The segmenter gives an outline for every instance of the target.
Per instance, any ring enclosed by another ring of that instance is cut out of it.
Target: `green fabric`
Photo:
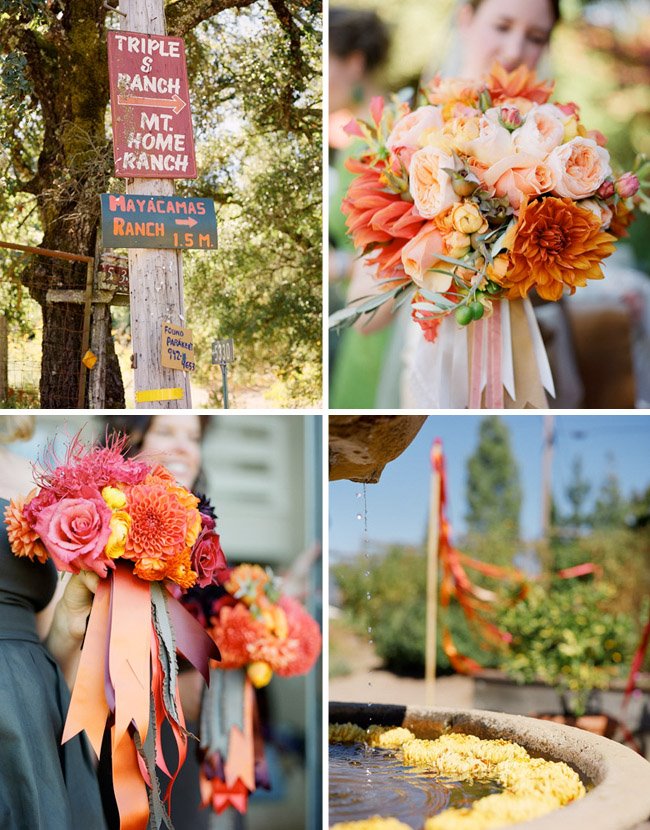
[[[374,408],[378,406],[377,398],[387,346],[390,342],[393,323],[380,331],[367,335],[361,334],[354,329],[346,329],[338,335],[330,331],[330,342],[335,348],[335,353],[330,352],[330,408]],[[358,139],[351,142],[346,150],[335,154],[332,166],[336,180],[336,190],[331,194],[329,212],[329,233],[331,241],[339,250],[354,251],[352,242],[346,231],[345,222],[346,218],[341,210],[341,203],[355,175],[345,167],[346,160],[359,154],[366,145]],[[335,303],[330,292],[330,311],[335,311]]]
[[[4,525],[0,533],[0,826],[5,830],[105,830],[97,781],[85,740],[79,735],[61,746],[61,736],[70,698],[69,691],[57,665],[36,635],[35,611],[50,600],[56,584],[56,573],[51,561],[43,565],[14,557],[10,550]]]

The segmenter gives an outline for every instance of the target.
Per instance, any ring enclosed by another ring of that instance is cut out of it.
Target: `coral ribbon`
[[[471,324],[470,353],[470,374],[469,409],[481,409],[484,343],[485,319],[481,319]]]
[[[138,762],[138,754],[132,739],[128,733],[124,733],[120,739],[116,740],[117,730],[113,726],[111,730],[113,783],[116,800],[120,817],[120,830],[148,830],[150,809],[145,783]]]
[[[109,671],[111,683],[115,692],[115,730],[114,745],[119,743],[133,721],[143,743],[148,732],[149,722],[151,680],[150,665],[151,637],[151,598],[149,585],[134,575],[129,568],[117,567],[113,574],[112,614],[109,653]]]
[[[103,736],[109,712],[105,691],[105,668],[109,636],[111,593],[111,581],[107,580],[99,582],[92,606],[68,713],[62,736],[62,743],[66,742],[83,730],[85,730],[92,747],[99,758]]]
[[[636,686],[637,678],[642,666],[644,658],[650,642],[650,618],[643,631],[641,640],[632,660],[631,665],[630,672],[625,690],[623,708],[625,709],[630,697]]]

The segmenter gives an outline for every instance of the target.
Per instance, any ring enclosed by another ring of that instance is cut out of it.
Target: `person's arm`
[[[71,577],[65,586],[62,596],[55,606],[51,626],[45,641],[46,646],[59,665],[69,686],[73,685],[79,661],[81,645],[85,634],[88,619],[99,578],[96,573],[82,572]]]

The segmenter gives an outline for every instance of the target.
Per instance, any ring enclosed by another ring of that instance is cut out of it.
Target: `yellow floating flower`
[[[365,820],[339,823],[332,826],[329,830],[412,830],[409,826],[393,818],[384,818],[377,816]]]

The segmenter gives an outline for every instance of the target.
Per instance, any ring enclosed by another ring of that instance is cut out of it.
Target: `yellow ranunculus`
[[[476,233],[481,233],[486,231],[488,227],[487,221],[482,215],[478,206],[473,202],[464,201],[453,206],[451,216],[452,223],[455,230],[462,234],[470,235]]]
[[[270,681],[273,675],[273,671],[268,663],[263,661],[256,661],[249,664],[247,668],[247,676],[255,688],[259,689],[267,685]]]
[[[464,256],[469,252],[471,245],[470,236],[461,232],[455,231],[445,236],[445,243],[447,247],[449,256],[456,259],[462,258]]]
[[[109,486],[105,486],[102,490],[101,494],[108,507],[114,510],[119,510],[126,506],[127,501],[126,496],[123,491],[117,488]]]
[[[106,545],[106,555],[113,559],[118,558],[124,554],[126,541],[131,524],[131,516],[127,513],[123,511],[115,511],[110,520],[109,525],[112,530]]]

